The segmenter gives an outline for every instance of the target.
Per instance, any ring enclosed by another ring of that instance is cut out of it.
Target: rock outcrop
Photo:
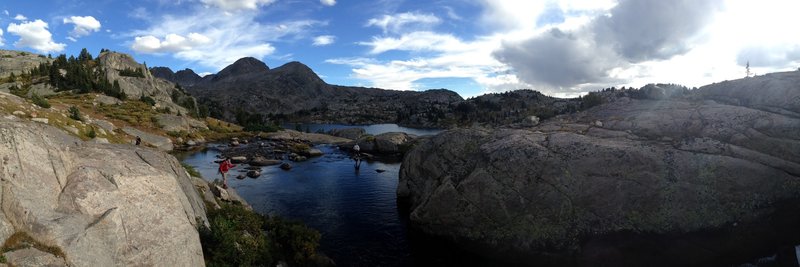
[[[119,145],[83,142],[50,126],[34,123],[0,120],[0,178],[2,182],[2,207],[0,214],[0,242],[17,232],[23,232],[42,245],[55,248],[64,254],[63,262],[71,266],[128,266],[132,265],[203,266],[204,262],[197,229],[198,223],[207,224],[204,205],[187,173],[173,156],[147,148]],[[48,251],[26,250],[6,253],[7,258],[17,264],[36,262],[44,264],[58,264],[59,260],[47,255]]]
[[[776,229],[777,226],[797,225],[800,194],[800,118],[793,110],[800,102],[796,85],[791,90],[757,85],[771,82],[749,79],[728,83],[733,89],[748,83],[749,88],[724,92],[722,85],[699,89],[685,98],[654,100],[638,100],[625,97],[574,115],[557,117],[534,127],[518,129],[461,129],[448,131],[421,142],[406,155],[401,169],[397,195],[408,209],[411,225],[428,233],[449,238],[487,255],[557,265],[592,265],[600,262],[613,265],[701,265],[746,254],[741,247],[774,245],[774,240],[795,229]],[[706,99],[723,97],[730,106]],[[800,79],[800,71],[785,75]],[[701,251],[698,247],[715,248]]]
[[[183,114],[191,113],[183,107],[173,102],[173,94],[178,93],[182,97],[186,97],[183,92],[176,88],[174,83],[168,81],[163,79],[158,79],[149,72],[145,65],[137,63],[134,58],[127,54],[112,52],[103,52],[97,58],[100,67],[104,71],[109,82],[117,81],[124,92],[129,98],[138,99],[142,96],[149,97],[156,101],[156,108],[168,108],[173,112],[179,112]],[[129,76],[122,75],[121,71],[140,71],[143,77]]]
[[[49,63],[53,60],[44,56],[22,51],[0,50],[0,78],[4,78],[9,76],[12,74],[19,75],[32,69],[39,66],[42,63]]]

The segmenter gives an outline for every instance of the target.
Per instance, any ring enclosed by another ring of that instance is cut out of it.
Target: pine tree
[[[746,77],[751,77],[752,72],[751,74],[749,59],[746,64]]]

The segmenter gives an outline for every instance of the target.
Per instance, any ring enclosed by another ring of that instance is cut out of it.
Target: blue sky
[[[421,1],[399,0],[352,1],[336,0],[184,0],[92,1],[57,0],[53,1],[0,1],[0,49],[22,50],[45,54],[76,54],[84,47],[96,55],[101,48],[127,53],[150,66],[166,66],[176,70],[190,68],[199,73],[215,73],[244,55],[259,58],[274,68],[291,61],[299,61],[311,66],[327,83],[404,90],[448,88],[468,97],[484,93],[530,88],[555,96],[572,96],[610,86],[639,86],[654,82],[668,82],[694,86],[743,77],[746,63],[758,74],[800,68],[800,36],[791,30],[795,10],[800,10],[799,1],[785,0],[750,1],[746,0],[497,0],[441,0]]]

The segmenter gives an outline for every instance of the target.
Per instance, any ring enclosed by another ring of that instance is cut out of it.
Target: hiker
[[[357,158],[355,159],[361,158],[361,147],[357,145],[359,144],[357,142],[356,145],[353,146],[353,157]]]
[[[231,158],[227,157],[224,161],[220,162],[219,168],[218,170],[221,175],[222,175],[223,181],[223,188],[227,190],[227,179],[226,175],[228,171],[232,168],[237,166],[231,163]]]
[[[136,147],[137,146],[141,145],[141,141],[142,141],[140,137],[138,136],[136,136],[135,143]]]
[[[355,168],[357,171],[360,167],[361,160],[360,151],[360,146],[356,143],[353,148],[353,155],[355,162]]]

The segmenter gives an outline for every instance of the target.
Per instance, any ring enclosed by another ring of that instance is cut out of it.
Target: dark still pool
[[[353,161],[335,146],[321,145],[316,147],[324,152],[323,156],[312,158],[305,162],[291,162],[293,169],[285,171],[276,166],[262,167],[262,175],[256,179],[247,178],[241,179],[229,178],[229,183],[257,212],[299,220],[321,232],[321,250],[335,261],[338,266],[412,266],[445,264],[474,265],[486,265],[468,253],[453,249],[409,232],[397,208],[396,193],[400,163],[363,162],[359,171],[355,170]],[[205,150],[182,156],[182,161],[195,167],[208,180],[221,178],[217,172],[216,156],[220,152],[211,147]],[[238,165],[228,174],[235,178],[248,165]]]

